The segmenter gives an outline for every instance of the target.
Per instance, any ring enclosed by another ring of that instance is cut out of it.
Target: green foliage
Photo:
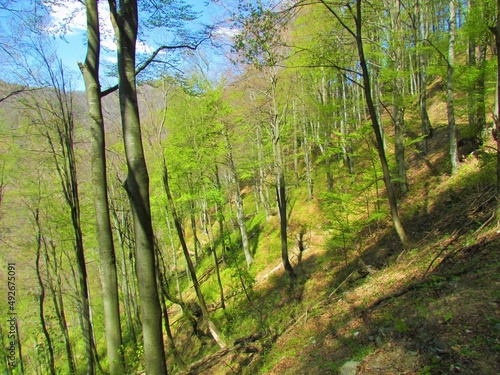
[[[400,333],[404,333],[408,331],[408,327],[405,321],[401,319],[396,319],[394,323],[394,328]]]

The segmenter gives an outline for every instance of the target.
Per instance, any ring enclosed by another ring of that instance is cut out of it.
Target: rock
[[[356,375],[356,370],[359,363],[358,361],[348,361],[340,368],[339,373],[341,375]]]
[[[430,349],[438,353],[446,353],[448,352],[448,348],[446,344],[443,341],[436,338],[436,339],[433,340],[433,348]]]

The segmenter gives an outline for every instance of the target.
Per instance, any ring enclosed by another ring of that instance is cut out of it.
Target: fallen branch
[[[201,374],[221,362],[224,357],[229,354],[235,352],[241,352],[251,354],[258,353],[263,350],[257,345],[251,344],[264,337],[264,333],[256,333],[236,340],[233,346],[224,348],[213,354],[203,358],[200,360],[189,366],[189,369],[179,374],[184,375],[194,375]]]
[[[447,248],[453,244],[461,235],[461,234],[457,229],[453,234],[454,236],[432,260],[421,278],[422,279],[424,279],[430,270],[434,262],[445,252]]]

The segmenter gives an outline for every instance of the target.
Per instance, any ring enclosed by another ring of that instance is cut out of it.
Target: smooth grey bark
[[[79,64],[85,82],[92,141],[91,150],[92,180],[98,244],[102,276],[102,287],[104,311],[105,336],[106,340],[109,369],[111,375],[122,375],[125,369],[121,351],[122,339],[120,317],[118,287],[115,252],[110,219],[106,170],[105,139],[104,123],[102,109],[99,75],[100,40],[98,7],[96,0],[87,0],[85,3],[86,7],[87,27],[87,54],[84,64]]]
[[[477,69],[477,78],[472,84],[471,90],[469,92],[469,124],[472,128],[475,136],[479,138],[481,142],[483,141],[484,131],[486,127],[485,84],[485,66],[488,46],[486,41],[482,38],[477,38],[477,36],[473,34],[469,35],[468,46],[468,56],[467,65],[473,69]],[[483,18],[485,17],[484,10],[480,3],[474,0],[470,0],[468,5],[469,9],[477,8],[477,11],[480,11]]]
[[[141,132],[141,127],[137,97],[136,78],[136,45],[138,30],[138,7],[137,0],[125,0],[118,3],[114,0],[109,0],[111,19],[117,40],[118,52],[118,92],[125,150],[128,171],[124,187],[127,192],[131,205],[135,238],[136,271],[139,293],[142,324],[145,366],[147,373],[151,375],[162,375],[167,373],[162,328],[162,314],[158,291],[155,262],[154,238],[151,217],[149,190],[149,178],[145,160]]]
[[[242,243],[242,245],[247,265],[249,268],[253,260],[250,250],[249,241],[245,222],[243,204],[243,200],[240,189],[240,183],[236,169],[234,161],[234,156],[232,147],[231,143],[229,139],[229,136],[226,131],[224,135],[225,137],[226,145],[228,150],[227,159],[229,168],[230,176],[233,187],[233,193],[235,202],[236,210],[237,221],[240,232]]]
[[[267,175],[264,169],[265,162],[262,135],[262,131],[260,126],[256,126],[256,142],[258,162],[258,186],[259,196],[262,204],[264,208],[266,219],[268,220],[270,216],[270,210],[266,180]]]
[[[419,60],[419,102],[420,106],[421,128],[422,141],[421,144],[421,150],[425,155],[428,151],[428,138],[430,138],[432,133],[432,128],[428,113],[427,106],[427,57],[424,50],[425,42],[428,38],[428,5],[426,0],[417,0],[417,7],[419,19],[419,24],[420,50],[418,54]]]
[[[224,229],[224,215],[221,206],[219,209],[219,203],[216,206],[216,215],[219,226],[219,235],[221,246],[221,252],[222,260],[226,266],[227,263],[226,244],[226,239]],[[220,191],[222,191],[222,185],[220,180],[219,171],[217,165],[215,167],[215,178],[216,188]],[[258,211],[258,205],[257,207],[257,213]]]
[[[289,277],[292,284],[295,282],[296,276],[288,256],[288,240],[287,236],[288,228],[288,223],[287,202],[284,164],[283,155],[281,147],[281,124],[282,120],[278,109],[277,98],[277,77],[275,73],[271,71],[270,76],[270,117],[271,139],[273,147],[273,167],[275,175],[275,181],[276,197],[280,221],[281,256],[284,269]],[[275,70],[275,67],[270,68]]]
[[[164,259],[158,245],[156,240],[157,265],[158,272],[157,273],[159,289],[160,300],[161,308],[162,306],[163,320],[165,330],[171,351],[177,364],[182,368],[185,368],[185,364],[176,347],[173,335],[170,326],[169,315],[165,300],[168,299],[169,294],[166,294],[165,291],[168,290],[168,284],[166,278],[166,267]]]
[[[304,155],[304,162],[306,169],[306,176],[308,191],[308,201],[312,201],[314,197],[313,189],[314,191],[314,183],[312,175],[312,168],[313,170],[312,163],[311,158],[312,158],[310,150],[309,139],[307,131],[307,124],[304,120],[301,125],[302,125],[302,144]]]
[[[176,289],[178,297],[179,300],[182,301],[182,295],[181,293],[179,277],[177,261],[177,255],[176,248],[174,242],[172,230],[171,226],[170,221],[167,216],[166,220],[168,232],[168,234],[170,241],[172,252],[172,258],[173,262],[172,266],[173,266],[176,284]]]
[[[221,306],[224,309],[226,309],[224,291],[222,282],[220,274],[219,259],[218,261],[217,250],[215,245],[215,241],[212,230],[212,223],[209,215],[207,218],[208,222],[208,227],[210,228],[209,233],[212,245],[212,253],[214,260],[214,264],[220,296]],[[215,212],[217,216],[220,210],[218,201],[215,204]],[[221,248],[224,249],[224,244],[222,240],[223,238],[223,234],[220,238]],[[214,171],[217,176],[218,170],[216,166],[215,171]],[[218,177],[216,177],[216,187],[218,182]]]
[[[341,123],[340,125],[341,141],[343,157],[345,166],[347,167],[350,174],[354,174],[354,164],[352,158],[352,147],[350,143],[347,138],[349,133],[349,115],[347,97],[347,88],[346,81],[347,79],[343,76],[341,76],[341,80],[342,84],[341,88],[341,92],[343,112]]]
[[[198,262],[201,258],[201,244],[198,238],[197,233],[196,225],[195,212],[194,214],[195,209],[195,205],[193,200],[191,200],[189,204],[190,214],[190,219],[191,229],[193,237],[193,244],[194,252],[195,264],[198,264]]]
[[[405,81],[403,75],[403,51],[402,42],[403,32],[401,22],[401,2],[386,2],[385,8],[389,11],[391,22],[391,28],[389,34],[389,51],[391,59],[390,66],[392,68],[394,77],[392,81],[392,118],[395,130],[395,155],[397,170],[397,178],[395,183],[397,188],[397,193],[404,195],[407,191],[407,183],[405,153],[405,124],[404,115],[405,109],[404,105],[405,87]]]
[[[496,141],[496,148],[497,146],[496,155],[497,162],[496,175],[496,203],[495,216],[498,224],[500,221],[500,0],[497,0],[497,5],[496,26],[491,28],[491,30],[495,37],[495,43],[497,54],[497,81],[496,88],[495,109],[494,118],[495,126],[493,130],[493,135]]]
[[[456,125],[454,105],[454,82],[453,77],[454,71],[455,49],[456,25],[456,9],[454,1],[451,0],[449,4],[449,37],[448,56],[447,79],[447,101],[446,99],[447,107],[448,126],[449,146],[449,154],[451,166],[451,174],[457,174],[459,165],[458,150],[458,137]]]

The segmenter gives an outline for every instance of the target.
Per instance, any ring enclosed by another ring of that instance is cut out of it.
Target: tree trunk
[[[396,231],[404,247],[409,247],[409,241],[407,237],[403,226],[400,220],[398,210],[396,197],[392,183],[389,169],[384,149],[383,141],[379,123],[378,124],[375,108],[371,97],[370,80],[367,64],[364,52],[362,37],[361,1],[362,0],[356,0],[356,6],[357,8],[355,22],[356,20],[356,41],[360,63],[362,69],[364,86],[363,87],[365,94],[365,99],[371,119],[372,125],[376,138],[377,148],[382,167],[385,185],[393,221]]]
[[[89,294],[87,282],[87,273],[82,229],[81,224],[80,206],[75,154],[74,149],[74,130],[75,126],[71,94],[67,92],[62,67],[59,65],[59,78],[49,65],[54,92],[57,102],[56,109],[49,109],[57,112],[52,113],[55,119],[53,123],[44,123],[45,131],[44,135],[47,141],[54,160],[54,165],[60,181],[65,201],[70,211],[70,216],[74,237],[74,245],[76,260],[76,283],[78,291],[78,302],[80,306],[80,320],[85,349],[86,365],[86,374],[91,375],[95,374],[95,365],[93,349],[94,345],[93,340],[92,325],[90,313]],[[54,131],[57,143],[54,143],[52,133]]]
[[[99,78],[100,41],[98,8],[96,0],[87,0],[85,4],[87,17],[87,53],[85,64],[79,64],[85,81],[92,139],[91,159],[92,169],[92,183],[94,191],[94,202],[96,221],[98,245],[101,263],[105,330],[109,368],[111,375],[124,374],[124,364],[121,352],[122,338],[120,320],[119,302],[115,251],[113,242],[108,201],[106,170],[105,141],[104,124],[101,103],[101,96]]]
[[[133,304],[132,300],[135,293],[131,291],[130,284],[135,282],[130,280],[130,278],[126,261],[125,242],[124,235],[115,209],[111,207],[111,212],[113,217],[116,229],[118,233],[118,240],[120,252],[120,256],[121,274],[122,278],[121,282],[122,288],[122,293],[124,297],[123,305],[125,310],[125,318],[127,325],[129,335],[132,342],[136,342],[137,341],[133,318]]]
[[[138,26],[138,9],[136,0],[120,1],[117,8],[117,3],[113,0],[109,0],[111,16],[118,47],[118,92],[125,150],[128,172],[124,186],[128,194],[132,210],[135,237],[136,263],[136,271],[139,291],[146,372],[152,375],[167,374],[162,329],[162,315],[158,292],[155,263],[154,239],[151,216],[149,193],[149,178],[144,156],[135,77],[136,45]]]
[[[219,265],[219,261],[217,255],[217,251],[214,238],[212,231],[212,224],[209,216],[208,221],[210,229],[210,234],[212,245],[212,250],[214,261],[214,265],[216,273],[217,281],[219,289],[221,303],[222,309],[226,309],[224,293],[223,286],[221,279]],[[215,206],[216,215],[220,209],[218,204],[216,201]],[[221,248],[224,249],[224,244],[222,241],[222,235],[221,237]]]
[[[63,336],[68,365],[68,370],[69,374],[76,374],[76,364],[72,346],[69,335],[69,331],[65,311],[63,296],[61,289],[62,278],[60,274],[55,245],[50,241],[45,252],[46,276],[49,289],[50,290],[55,313],[58,321],[61,333]],[[50,247],[54,262],[51,263],[50,256],[47,250],[48,247]],[[56,279],[56,286],[54,285],[50,268]]]
[[[392,183],[384,147],[380,124],[378,122],[377,116],[371,93],[371,88],[370,77],[364,51],[362,35],[362,14],[361,12],[362,0],[356,0],[356,11],[354,12],[348,4],[349,9],[354,19],[356,28],[353,32],[341,19],[335,11],[322,0],[321,2],[334,16],[353,37],[355,39],[361,66],[363,79],[363,90],[365,94],[366,103],[375,135],[377,149],[383,172],[384,182],[388,197],[393,224],[402,244],[405,248],[409,247],[410,243],[400,220],[395,192]]]
[[[427,109],[427,57],[425,52],[423,49],[428,36],[428,11],[427,0],[418,0],[417,4],[419,20],[419,24],[420,50],[418,54],[419,60],[419,99],[421,123],[421,133],[422,137],[421,148],[422,153],[426,154],[428,151],[428,140],[431,136],[432,128]]]
[[[236,169],[234,162],[233,152],[231,142],[230,144],[229,136],[226,131],[225,137],[226,143],[228,150],[228,158],[229,170],[231,174],[231,179],[233,187],[234,196],[235,200],[236,212],[237,220],[242,242],[242,245],[247,265],[249,268],[254,259],[251,254],[250,249],[244,214],[243,199],[241,195],[240,188],[240,184]]]
[[[490,30],[494,33],[495,38],[495,42],[497,57],[497,82],[495,104],[495,109],[494,118],[495,126],[493,130],[493,134],[496,141],[497,150],[496,186],[496,207],[495,214],[497,223],[500,223],[500,0],[497,0],[497,9],[496,26]]]
[[[179,300],[182,301],[182,296],[180,287],[179,276],[177,261],[177,254],[175,245],[171,226],[169,218],[167,216],[166,220],[168,232],[168,234],[172,251],[172,258],[173,262],[172,266],[173,266],[176,284],[176,289]]]
[[[190,218],[191,228],[193,236],[193,244],[195,257],[195,264],[197,264],[201,257],[200,258],[201,249],[201,245],[197,235],[196,222],[194,211],[195,210],[195,206],[193,201],[190,201]]]
[[[292,284],[295,282],[296,276],[288,256],[288,243],[287,239],[288,223],[286,188],[284,170],[283,154],[281,148],[281,121],[277,101],[277,94],[276,90],[277,82],[276,74],[271,73],[270,79],[271,83],[271,93],[270,122],[272,138],[274,165],[276,196],[279,214],[280,222],[281,254],[284,269],[289,277]]]
[[[266,220],[268,220],[270,216],[270,210],[268,196],[267,192],[266,179],[266,174],[263,166],[265,165],[263,145],[262,136],[262,131],[259,125],[256,128],[256,136],[258,163],[258,181],[259,193],[260,199],[265,211]]]
[[[304,154],[304,162],[306,169],[306,176],[308,192],[308,201],[312,201],[314,197],[314,186],[312,174],[312,166],[310,149],[307,131],[307,127],[306,122],[302,122],[302,143]]]
[[[51,337],[49,332],[47,326],[45,318],[45,296],[46,298],[45,287],[42,278],[40,267],[40,259],[43,245],[44,241],[43,236],[41,232],[41,227],[38,207],[33,212],[34,217],[37,230],[37,251],[36,255],[35,266],[37,277],[38,283],[40,288],[39,303],[39,316],[42,329],[44,335],[46,340],[47,349],[49,354],[48,362],[50,371],[50,374],[54,375],[56,374],[54,354],[54,350]]]
[[[348,169],[349,174],[354,174],[354,165],[352,159],[352,148],[348,139],[349,129],[349,118],[347,98],[347,90],[346,79],[343,75],[341,78],[342,84],[341,90],[343,113],[340,132],[342,137],[341,140],[343,156],[345,165]]]
[[[396,188],[398,195],[404,195],[407,191],[407,183],[405,153],[405,123],[404,116],[405,108],[404,104],[405,88],[405,81],[402,73],[404,68],[403,59],[403,48],[402,46],[404,35],[401,25],[401,6],[400,2],[388,2],[385,7],[390,11],[391,26],[389,48],[391,59],[391,66],[394,77],[392,83],[392,105],[393,109],[392,114],[392,118],[395,129],[395,154],[397,170]]]
[[[185,364],[176,347],[174,339],[170,327],[168,309],[166,305],[165,299],[168,299],[168,295],[164,291],[169,289],[166,280],[166,271],[165,263],[158,245],[156,241],[157,265],[157,273],[159,289],[160,303],[162,308],[163,320],[164,325],[171,351],[173,354],[176,362],[181,368],[185,368]]]
[[[451,174],[457,174],[459,165],[457,139],[458,137],[455,118],[454,103],[454,85],[453,78],[454,70],[455,48],[456,20],[456,10],[454,1],[452,0],[450,2],[449,27],[449,42],[448,57],[447,80],[447,108],[448,124],[449,146],[449,153],[451,165]]]
[[[191,277],[195,291],[201,310],[203,318],[208,327],[211,334],[214,339],[222,349],[227,346],[218,328],[214,325],[209,316],[208,310],[197,278],[194,266],[190,257],[186,242],[184,236],[181,223],[178,216],[170,189],[169,183],[168,171],[165,160],[163,163],[163,183],[170,209],[181,245],[187,265],[187,270]]]

